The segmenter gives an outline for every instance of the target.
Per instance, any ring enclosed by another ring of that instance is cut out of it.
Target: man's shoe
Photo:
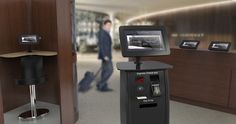
[[[88,88],[84,88],[80,87],[79,89],[79,93],[80,92],[84,93],[88,91],[93,87],[89,86]]]
[[[98,89],[99,91],[104,92],[112,92],[114,90],[110,88],[104,88],[102,89]]]

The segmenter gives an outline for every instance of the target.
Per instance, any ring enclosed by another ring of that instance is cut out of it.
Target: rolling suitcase
[[[97,76],[101,70],[101,66],[98,71],[94,74],[93,72],[87,71],[84,75],[83,79],[79,82],[79,91],[81,92],[85,92],[89,90],[91,86],[92,83]]]

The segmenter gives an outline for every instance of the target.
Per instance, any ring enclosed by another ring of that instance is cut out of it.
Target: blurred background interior
[[[103,0],[95,1],[97,0],[77,0],[75,6],[75,13],[76,41],[78,45],[78,50],[81,52],[92,51],[96,50],[96,41],[97,43],[96,34],[101,27],[102,21],[108,18],[112,20],[113,24],[113,29],[111,33],[113,40],[113,45],[115,49],[119,49],[119,36],[118,29],[120,25],[158,25],[165,26],[167,30],[171,47],[173,48],[178,47],[182,40],[193,40],[193,39],[201,41],[199,48],[202,49],[207,49],[210,42],[213,41],[223,41],[232,42],[232,47],[230,48],[234,51],[235,47],[234,43],[235,39],[235,21],[236,17],[235,12],[235,4],[233,0],[224,1],[220,0],[196,0],[188,1],[184,0],[176,1],[149,0],[148,2],[144,0],[135,1],[131,0],[127,1],[125,0],[121,0],[118,2],[114,0],[109,1]]]
[[[236,2],[233,0],[178,0],[174,1],[166,0],[108,0],[76,0],[75,5],[75,36],[78,54],[78,79],[81,80],[87,70],[95,72],[100,67],[100,63],[97,59],[97,39],[96,34],[101,29],[103,21],[106,19],[112,20],[113,26],[111,33],[113,44],[113,49],[114,63],[121,61],[129,61],[122,57],[120,51],[119,26],[124,25],[149,25],[164,26],[167,31],[172,54],[168,57],[145,58],[145,60],[159,60],[174,65],[174,69],[170,71],[170,87],[171,97],[170,124],[219,124],[223,123],[228,124],[232,124],[236,122],[235,109],[236,107],[234,97],[236,92],[232,89],[236,81],[227,75],[233,75],[232,71],[235,66],[231,64],[233,58],[228,55],[235,52],[236,46],[236,14]],[[109,124],[119,124],[119,73],[116,69],[109,83],[116,91],[104,94],[97,92],[95,88],[86,93],[79,93],[79,105],[80,119],[77,124],[90,124],[94,123]],[[229,54],[219,55],[208,51],[208,47],[211,41],[223,41],[232,43]],[[197,51],[191,51],[181,50],[179,46],[182,40],[198,40],[201,42]],[[222,73],[216,68],[223,69]],[[222,65],[223,60],[226,64]],[[197,78],[202,76],[202,79]],[[216,77],[220,75],[223,77]]]

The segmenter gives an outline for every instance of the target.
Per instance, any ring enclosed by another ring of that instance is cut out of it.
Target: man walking
[[[112,55],[112,40],[110,34],[109,35],[112,25],[112,24],[111,20],[105,20],[103,24],[103,25],[102,29],[98,32],[98,45],[99,49],[98,58],[99,59],[102,61],[102,66],[101,79],[98,83],[97,85],[97,89],[102,92],[112,91],[111,87],[110,89],[107,82],[111,76],[113,72]]]

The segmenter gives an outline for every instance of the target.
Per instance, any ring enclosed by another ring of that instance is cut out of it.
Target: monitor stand
[[[27,52],[32,52],[32,46],[30,45],[26,46],[28,47],[27,50]]]
[[[136,69],[139,70],[141,69],[141,63],[142,65],[141,58],[142,57],[135,57],[135,61],[134,62],[136,65]]]

